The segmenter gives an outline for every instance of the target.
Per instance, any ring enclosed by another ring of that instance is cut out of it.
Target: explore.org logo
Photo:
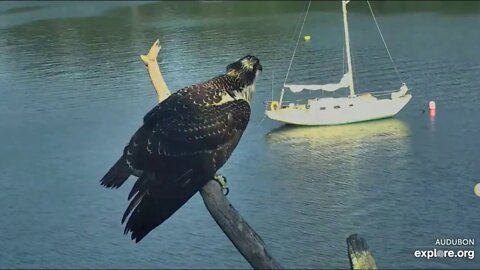
[[[465,258],[473,260],[475,256],[474,244],[475,246],[475,239],[459,239],[436,239],[434,246],[430,248],[424,249],[418,249],[414,251],[414,256],[418,258],[425,258],[428,260],[432,258]]]

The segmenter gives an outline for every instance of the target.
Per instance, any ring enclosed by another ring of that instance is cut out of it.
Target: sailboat
[[[353,76],[353,70],[351,56],[347,9],[348,0],[342,0],[343,21],[344,27],[345,48],[347,64],[347,70],[343,75],[339,83],[316,85],[286,84],[288,76],[298,45],[310,4],[309,3],[285,79],[279,100],[266,101],[266,114],[269,118],[286,124],[303,125],[335,125],[352,123],[392,117],[405,107],[412,97],[405,82],[397,89],[378,92],[367,92],[357,93],[354,83]],[[293,102],[285,102],[283,99],[286,88],[295,94],[304,90],[333,92],[339,89],[349,87],[349,95],[342,97],[311,98],[299,103]],[[385,47],[398,77],[399,74],[381,31],[369,2],[367,2],[374,20]]]

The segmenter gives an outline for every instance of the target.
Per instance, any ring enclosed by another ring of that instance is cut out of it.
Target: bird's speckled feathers
[[[250,115],[250,107],[249,103],[255,89],[255,79],[262,67],[256,57],[247,56],[227,66],[226,73],[205,82],[187,87],[175,92],[145,115],[143,124],[132,137],[120,159],[101,180],[102,185],[115,188],[121,186],[130,174],[139,176],[129,195],[130,203],[121,222],[127,221],[125,233],[132,232],[131,237],[138,242],[153,229],[162,223],[169,217],[200,189],[208,180],[212,179],[217,170],[223,166],[237,145],[249,121]]]

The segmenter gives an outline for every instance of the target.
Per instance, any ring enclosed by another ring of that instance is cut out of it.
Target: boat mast
[[[347,59],[348,75],[350,83],[349,85],[350,95],[351,97],[355,96],[354,86],[353,81],[353,72],[351,59],[350,42],[348,26],[347,14],[347,10],[346,6],[351,1],[347,0],[342,0],[342,6],[344,25],[345,40]]]

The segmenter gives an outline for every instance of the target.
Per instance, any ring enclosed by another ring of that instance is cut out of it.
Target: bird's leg
[[[213,179],[215,181],[219,183],[222,189],[223,190],[225,191],[224,195],[227,196],[229,192],[229,189],[227,185],[227,178],[222,175],[216,174]]]

